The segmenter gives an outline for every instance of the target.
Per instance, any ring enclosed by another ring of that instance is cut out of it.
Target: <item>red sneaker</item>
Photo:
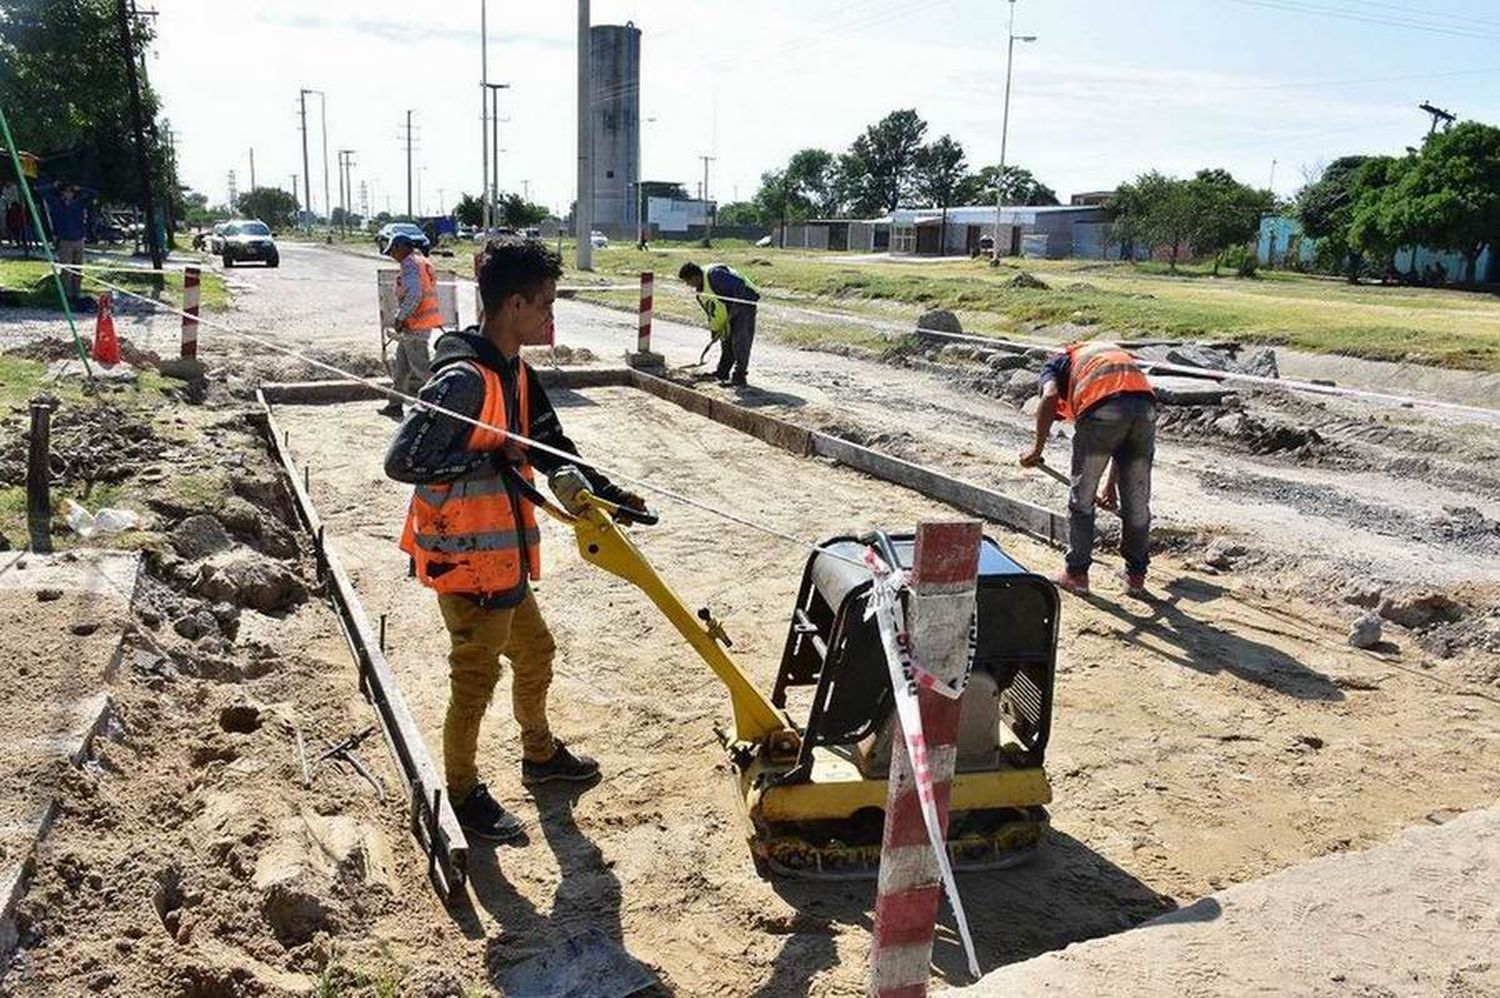
[[[1149,597],[1149,592],[1146,588],[1145,573],[1120,572],[1120,577],[1124,584],[1127,595],[1143,599]]]
[[[1077,573],[1070,571],[1065,571],[1054,576],[1052,580],[1057,586],[1076,595],[1085,596],[1090,594],[1089,580],[1087,572]]]

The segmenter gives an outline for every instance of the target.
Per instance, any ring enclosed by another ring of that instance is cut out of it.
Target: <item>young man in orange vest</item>
[[[598,775],[596,761],[570,751],[550,731],[545,705],[556,647],[529,583],[541,576],[532,469],[549,472],[564,465],[578,463],[591,480],[593,494],[639,513],[643,522],[654,522],[641,500],[580,463],[528,448],[492,429],[476,427],[423,405],[416,405],[400,427],[384,463],[387,476],[416,486],[400,544],[411,558],[417,580],[437,592],[437,601],[450,637],[450,692],[443,732],[446,785],[459,822],[469,834],[494,841],[512,840],[521,833],[521,822],[499,805],[479,779],[476,757],[480,724],[501,671],[502,655],[512,660],[514,714],[522,735],[521,782],[586,781]],[[538,241],[493,242],[485,250],[477,271],[483,312],[480,326],[446,334],[436,342],[433,377],[420,391],[421,402],[498,427],[569,454],[578,452],[564,434],[540,381],[520,357],[520,347],[550,342],[560,258]]]
[[[1069,507],[1069,545],[1066,555],[1066,571],[1054,579],[1062,588],[1081,595],[1087,595],[1095,531],[1096,490],[1108,467],[1107,485],[1096,503],[1121,512],[1125,588],[1131,596],[1145,597],[1145,577],[1149,560],[1150,488],[1156,418],[1155,392],[1134,359],[1113,342],[1074,343],[1048,361],[1040,375],[1041,405],[1037,412],[1035,446],[1019,458],[1023,467],[1034,467],[1043,463],[1043,450],[1055,418],[1075,420]]]
[[[405,395],[414,395],[430,377],[429,336],[444,325],[436,290],[436,277],[430,262],[417,250],[409,235],[397,234],[392,238],[387,253],[401,266],[395,282],[397,305],[394,321],[396,347],[392,365],[393,388]],[[391,399],[380,412],[398,420],[403,415],[400,400]]]

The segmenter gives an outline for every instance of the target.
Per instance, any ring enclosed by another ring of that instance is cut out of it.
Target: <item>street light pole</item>
[[[303,171],[302,175],[304,192],[303,203],[303,227],[310,235],[313,215],[310,188],[310,172],[309,163],[306,96],[314,91],[304,88],[299,91],[299,98],[302,136]]]
[[[591,241],[593,188],[591,146],[591,102],[592,94],[590,8],[589,0],[578,0],[577,77],[577,193],[574,213],[575,249],[578,270],[592,271],[592,245]]]
[[[1014,47],[1016,41],[1034,42],[1037,36],[1017,36],[1014,31],[1015,0],[1009,0],[1009,22],[1007,32],[1007,54],[1002,123],[1002,144],[999,168],[996,179],[996,206],[993,242],[993,259],[997,264],[1001,256],[1000,239],[1001,215],[1002,211],[1008,134],[1008,122],[1011,88]]]
[[[499,125],[501,121],[499,113],[499,91],[511,87],[507,83],[486,83],[485,87],[493,103],[490,120],[492,151],[490,158],[490,176],[487,189],[482,194],[486,201],[487,213],[492,224],[499,225],[497,198],[500,148],[498,142]]]

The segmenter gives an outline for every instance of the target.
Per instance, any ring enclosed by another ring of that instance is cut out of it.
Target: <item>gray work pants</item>
[[[1150,490],[1157,410],[1154,400],[1145,396],[1120,396],[1104,401],[1077,419],[1073,444],[1069,514],[1069,547],[1065,558],[1069,572],[1085,573],[1091,564],[1095,530],[1095,500],[1099,484],[1111,457],[1117,462],[1122,537],[1121,550],[1128,573],[1145,574],[1149,562]]]
[[[721,351],[716,373],[720,380],[732,379],[743,383],[747,376],[750,354],[755,332],[756,306],[731,303],[727,305],[729,313],[729,328],[721,339]]]
[[[391,367],[393,387],[396,391],[414,397],[431,376],[429,348],[429,331],[419,332],[396,332]]]
[[[82,265],[84,258],[84,240],[65,240],[59,239],[56,244],[56,259],[59,264],[72,265]],[[80,296],[81,272],[74,270],[64,270],[61,275],[64,292],[71,303]]]

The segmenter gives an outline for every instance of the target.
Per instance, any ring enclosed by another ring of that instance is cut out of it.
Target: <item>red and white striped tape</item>
[[[650,345],[653,308],[653,296],[654,276],[652,272],[642,272],[640,276],[640,301],[639,312],[638,353],[650,353]]]
[[[180,355],[182,359],[195,359],[197,354],[197,343],[201,289],[200,287],[201,273],[199,267],[189,266],[184,271],[184,301],[182,323]]]

